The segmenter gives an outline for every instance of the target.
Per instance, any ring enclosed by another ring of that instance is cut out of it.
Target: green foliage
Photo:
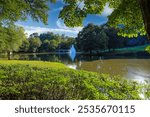
[[[83,28],[83,30],[79,32],[77,39],[76,37],[76,42],[77,48],[80,51],[89,52],[87,51],[102,52],[104,50],[108,49],[110,51],[115,51],[116,48],[121,48],[129,46],[130,46],[133,44],[129,45],[129,41],[131,40],[136,41],[134,40],[138,41],[138,40],[140,41],[135,43],[141,45],[142,45],[142,38],[144,39],[144,37],[133,38],[129,39],[130,38],[125,38],[117,35],[118,31],[117,29],[113,28],[106,24],[99,26],[91,24],[88,24],[87,26]]]
[[[91,24],[87,24],[89,25],[84,28],[83,29],[83,30],[79,32],[78,37],[76,39],[78,48],[82,51],[83,51],[90,52],[88,51],[92,52],[92,50],[105,50],[107,47],[108,37],[102,28],[102,27]]]
[[[150,53],[150,46],[147,46],[145,50]]]
[[[30,47],[29,51],[32,52],[37,52],[38,48],[40,47],[42,43],[40,39],[37,37],[32,37],[34,38],[29,38]]]
[[[54,40],[44,40],[44,41],[41,45],[39,49],[40,52],[51,52],[55,51],[58,47],[59,42],[57,40],[53,39]]]
[[[46,40],[59,39],[60,38],[59,35],[57,35],[52,32],[49,32],[45,33],[40,34],[40,36],[39,37],[42,42],[44,42]],[[33,35],[32,33],[31,36]]]
[[[0,33],[1,31],[0,36],[0,51],[1,53],[4,49],[6,44],[5,42],[6,34],[6,30],[4,30],[4,28],[0,26]]]
[[[44,40],[44,41],[41,45],[39,49],[40,52],[46,52],[50,51],[50,44],[49,40]]]
[[[71,45],[75,43],[75,39],[70,37],[68,37],[63,34],[62,35],[51,33],[53,32],[49,32],[41,34],[38,36],[38,33],[34,33],[30,35],[29,42],[31,47],[33,48],[32,43],[30,40],[33,38],[39,38],[41,42],[41,45],[38,47],[39,48],[34,51],[36,52],[54,52],[58,49],[68,49],[72,46]],[[31,49],[28,51],[32,52],[31,50],[34,50],[30,48]],[[24,46],[23,44],[22,46]]]
[[[109,51],[115,51],[116,48],[122,48],[126,46],[127,46],[127,42],[129,41],[129,38],[125,38],[121,36],[119,36],[117,35],[118,31],[117,29],[113,28],[106,24],[105,24],[103,25],[102,26],[102,31],[103,29],[106,34],[107,34],[108,38],[108,47]]]
[[[144,95],[146,99],[150,99],[150,85],[145,85],[143,86],[144,94]]]
[[[54,69],[57,65],[57,68],[66,68],[66,66],[64,64],[55,62],[50,62],[36,61],[24,61],[10,60],[12,61],[4,60],[0,60],[0,64],[3,65],[7,65],[5,66],[10,65],[16,65],[17,64],[26,65],[30,67],[33,67],[42,68],[40,69],[45,68],[51,68]]]
[[[23,41],[26,40],[26,36],[24,32],[24,29],[21,27],[16,26],[12,24],[9,24],[5,27],[0,27],[0,29],[2,33],[0,35],[0,43],[1,41],[0,46],[0,51],[9,52],[18,51],[20,46],[21,46]]]
[[[115,8],[112,14],[108,17],[109,19],[109,24],[114,27],[119,29],[120,30],[118,34],[123,36],[126,37],[126,36],[131,37],[137,37],[139,32],[141,35],[145,35],[146,34],[143,21],[142,15],[141,11],[140,6],[137,0],[123,0],[120,2],[118,2],[118,7]],[[110,4],[111,7],[115,7],[112,3],[111,5],[112,1]],[[120,27],[118,26],[119,24],[120,26]]]
[[[56,40],[51,40],[49,41],[50,45],[50,49],[51,51],[55,51],[57,49],[59,42]]]
[[[31,16],[33,20],[37,21],[41,21],[46,24],[47,23],[48,13],[49,8],[48,7],[47,3],[48,1],[52,2],[55,0],[1,0],[0,3],[0,8],[2,8],[1,11],[2,12],[0,16],[0,22],[12,21],[23,20],[27,19],[28,16]]]
[[[68,0],[64,0],[64,1],[66,4],[63,9],[60,13],[59,18],[62,18],[63,19],[65,24],[68,26],[74,27],[75,26],[81,26],[82,24],[82,22],[87,15],[88,14],[98,14],[102,13],[104,6],[106,2],[106,0],[87,0],[89,1],[85,0],[71,0],[73,1]],[[80,4],[84,4],[83,8],[82,6],[81,8]]]
[[[67,68],[63,67],[59,68],[57,64],[59,63],[55,63],[54,67],[47,66],[48,62],[44,62],[30,61],[31,62],[23,61],[11,61],[7,63],[6,61],[0,61],[0,98],[3,99],[40,99],[47,100],[51,99],[53,100],[57,100],[62,99],[60,100],[80,99],[85,100],[83,99],[95,100],[102,99],[106,100],[111,99],[118,100],[125,99],[123,100],[137,99],[141,99],[139,95],[141,93],[140,90],[140,86],[138,83],[130,81],[117,77],[111,77],[108,75],[89,72],[83,71],[77,71]],[[42,65],[47,67],[37,67],[41,65]],[[48,64],[53,66],[53,62]]]
[[[60,42],[62,43],[59,43],[59,48],[62,49],[70,49],[71,45],[74,44],[75,44],[75,39],[70,37],[71,38],[64,39]]]
[[[19,49],[20,52],[27,52],[29,50],[30,44],[28,39],[24,39],[26,40],[23,40],[22,44]]]
[[[141,3],[137,0],[87,0],[63,0],[66,5],[64,7],[60,13],[59,18],[63,19],[65,24],[68,26],[74,27],[77,26],[81,26],[83,21],[87,16],[89,14],[100,14],[103,12],[105,5],[109,3],[109,6],[114,10],[112,14],[108,17],[110,26],[112,26],[119,29],[119,30],[118,34],[124,36],[132,37],[139,36],[136,34],[140,33],[141,35],[145,35],[146,33],[144,26],[144,21],[145,23],[145,27],[149,27],[149,19],[145,19],[148,17],[141,17],[149,15],[144,12],[143,13],[141,8],[145,8],[144,10],[149,8],[148,5],[142,4],[138,4]],[[7,22],[14,22],[20,20],[26,20],[28,16],[31,16],[33,20],[37,21],[41,21],[46,24],[47,24],[49,6],[47,5],[48,1],[52,2],[56,2],[56,0],[10,0],[6,1],[7,0],[1,0],[0,2],[0,6],[2,14],[0,16],[0,25]],[[148,30],[147,33],[149,33]],[[141,6],[144,5],[146,6]]]
[[[131,37],[137,37],[139,32],[141,35],[145,35],[146,33],[144,26],[144,24],[141,10],[140,5],[138,0],[87,0],[75,0],[71,1],[69,0],[65,0],[63,1],[67,4],[66,5],[60,13],[60,15],[59,17],[63,19],[65,24],[68,26],[74,27],[75,26],[81,26],[83,21],[88,14],[100,14],[103,12],[104,8],[105,5],[109,3],[109,7],[113,8],[113,13],[109,16],[108,17],[109,20],[108,21],[110,26],[114,27],[119,30],[118,34],[123,36],[126,37],[126,36]],[[83,4],[82,8],[81,6],[80,8],[80,4]],[[145,5],[144,7],[146,7]],[[147,33],[149,33],[148,31]]]

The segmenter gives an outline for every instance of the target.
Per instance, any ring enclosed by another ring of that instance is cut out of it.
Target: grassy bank
[[[15,65],[19,64],[22,65],[28,65],[30,67],[45,68],[68,68],[63,64],[55,62],[51,62],[39,61],[26,61],[12,60],[0,60],[0,65]]]
[[[0,61],[0,98],[3,99],[39,99],[43,100],[56,99],[63,99],[61,100],[68,99],[88,99],[92,100],[103,99],[107,100],[108,99],[141,99],[139,95],[141,86],[135,82],[128,81],[123,79],[119,77],[111,77],[108,75],[101,74],[83,71],[79,71],[73,70],[68,68],[64,65],[60,63],[42,62],[34,61],[8,61],[4,60],[6,61]],[[149,94],[148,90],[145,90],[145,94],[149,95]],[[149,87],[146,88],[149,89]]]
[[[139,46],[124,48],[116,49],[116,51],[117,51],[120,52],[118,51],[130,52],[134,52],[145,51],[148,46],[150,46],[150,44],[148,44]]]

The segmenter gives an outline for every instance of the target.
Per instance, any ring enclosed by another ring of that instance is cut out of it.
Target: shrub
[[[137,83],[132,81],[128,81],[119,77],[111,77],[108,75],[95,73],[84,71],[78,71],[74,70],[64,67],[60,68],[56,66],[55,68],[53,67],[38,67],[27,64],[21,64],[19,61],[19,64],[0,64],[0,98],[5,100],[9,99],[12,100],[17,100],[21,99],[26,100],[32,99],[37,100],[73,100],[71,99],[83,100],[87,99],[88,100],[122,100],[141,99],[139,95],[141,90],[140,91],[141,86]],[[148,91],[146,93],[149,95]]]

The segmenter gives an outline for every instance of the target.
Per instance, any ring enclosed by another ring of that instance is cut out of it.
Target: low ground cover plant
[[[120,76],[112,77],[106,74],[101,74],[79,70],[75,70],[67,68],[66,66],[60,63],[41,62],[33,61],[0,61],[0,99],[8,100],[6,99],[21,100],[19,99],[26,100],[30,99],[33,100],[88,100],[133,100],[142,99],[139,94],[142,92],[147,100],[150,96],[149,90],[150,88],[148,85],[141,85],[134,81],[129,81],[119,77]],[[140,90],[144,88],[142,87],[146,87],[146,89],[144,90]]]

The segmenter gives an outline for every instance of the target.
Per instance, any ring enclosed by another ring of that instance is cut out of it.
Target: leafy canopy
[[[0,3],[0,23],[5,22],[12,21],[23,20],[27,19],[28,16],[31,16],[33,20],[37,21],[41,21],[46,24],[47,23],[48,13],[49,8],[47,4],[49,2],[47,1],[54,2],[56,1],[54,0],[1,0]]]
[[[109,22],[108,20],[109,25],[116,28],[120,30],[118,33],[119,35],[133,37],[139,36],[138,35],[139,32],[141,35],[145,35],[146,33],[144,26],[142,15],[138,1],[139,0],[64,0],[64,1],[66,5],[60,13],[59,18],[62,18],[67,26],[73,27],[76,26],[81,26],[83,22],[83,21],[87,16],[89,14],[101,14],[103,11],[106,4],[107,3],[108,3],[110,8],[113,8],[114,11],[113,12],[109,17],[108,15]]]
[[[105,50],[107,47],[108,37],[103,29],[103,27],[102,26],[98,26],[91,24],[89,24],[85,27],[84,27],[82,31],[80,31],[76,39],[78,48],[82,51],[84,51],[88,52],[88,51],[92,52],[92,50]]]
[[[42,43],[40,39],[41,38],[35,37],[31,37],[33,38],[29,38],[30,46],[29,48],[31,49],[28,51],[35,52],[36,52],[39,47],[40,47]]]
[[[19,47],[21,46],[23,41],[26,40],[26,36],[24,32],[24,29],[21,27],[16,26],[12,24],[10,24],[6,27],[1,27],[0,25],[0,33],[1,31],[0,36],[0,52],[2,51],[6,52],[11,51],[9,52],[14,51],[18,51]]]
[[[103,11],[106,4],[109,4],[109,7],[114,9],[113,13],[109,16],[108,15],[109,22],[108,20],[109,25],[116,28],[120,30],[117,34],[124,36],[134,37],[138,36],[138,33],[142,34],[140,35],[145,35],[146,33],[144,26],[142,15],[142,14],[138,0],[63,0],[66,5],[65,5],[63,9],[60,13],[59,18],[63,19],[65,24],[68,26],[72,27],[77,26],[81,26],[83,21],[87,16],[89,14],[101,14]],[[0,3],[0,23],[4,23],[10,21],[14,21],[23,20],[27,19],[28,16],[31,16],[33,20],[37,21],[41,21],[46,24],[47,23],[49,6],[48,8],[48,1],[52,2],[56,2],[56,0],[1,0]]]

